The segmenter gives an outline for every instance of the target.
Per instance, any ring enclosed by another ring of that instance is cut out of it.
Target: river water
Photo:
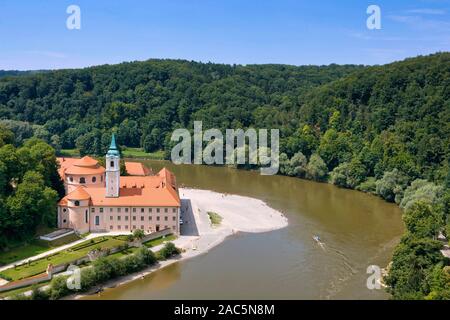
[[[248,196],[264,200],[272,207],[283,212],[289,220],[289,226],[281,230],[259,234],[237,234],[205,254],[186,261],[179,262],[155,272],[144,279],[135,281],[119,287],[107,290],[100,295],[87,297],[89,299],[388,299],[388,294],[383,290],[369,290],[366,285],[368,275],[366,271],[369,265],[386,266],[403,231],[400,209],[395,205],[387,203],[376,197],[355,191],[336,188],[332,185],[279,176],[262,176],[257,172],[238,170],[230,168],[187,165],[176,166],[169,162],[161,161],[143,161],[156,172],[164,166],[174,172],[180,185]],[[311,238],[316,234],[320,235],[325,246],[320,246]]]

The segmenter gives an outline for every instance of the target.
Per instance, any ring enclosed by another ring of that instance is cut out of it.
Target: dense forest
[[[327,181],[341,187],[372,193],[397,204],[404,209],[404,220],[407,230],[395,252],[386,281],[394,298],[403,299],[450,299],[450,263],[439,253],[443,243],[437,240],[439,233],[449,236],[450,178],[450,53],[430,54],[386,65],[369,67],[349,65],[345,66],[229,65],[171,60],[153,60],[70,70],[62,70],[19,76],[7,76],[0,79],[0,123],[14,133],[16,147],[33,137],[44,140],[56,149],[78,148],[81,154],[103,155],[108,145],[111,131],[116,132],[119,145],[131,147],[143,147],[146,151],[171,150],[170,135],[175,128],[192,128],[193,120],[203,120],[203,128],[280,128],[280,174],[321,181]]]
[[[7,248],[15,243],[32,238],[35,234],[37,228],[41,226],[56,226],[56,205],[59,198],[64,195],[64,187],[57,172],[58,164],[56,160],[55,151],[50,145],[37,138],[31,138],[19,144],[15,140],[14,134],[4,126],[0,125],[0,250]]]

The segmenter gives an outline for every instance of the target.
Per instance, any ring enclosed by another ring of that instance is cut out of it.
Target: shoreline
[[[182,214],[184,222],[181,236],[172,242],[183,251],[180,255],[147,268],[139,272],[108,281],[85,293],[70,295],[62,299],[69,300],[76,300],[85,298],[96,294],[99,288],[103,290],[110,290],[137,280],[142,279],[156,271],[164,268],[174,263],[184,261],[206,253],[223,242],[229,237],[238,233],[260,233],[274,231],[288,226],[288,219],[280,212],[270,207],[262,200],[237,195],[227,194],[206,190],[187,188],[180,188],[180,197],[182,201]],[[220,226],[212,226],[207,211],[215,212],[223,218]]]

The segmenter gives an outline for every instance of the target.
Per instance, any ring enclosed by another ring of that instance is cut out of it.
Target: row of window
[[[86,182],[86,178],[84,177],[80,177],[79,179],[79,183],[81,184],[85,184]],[[95,176],[91,178],[92,183],[94,183],[98,180],[97,179]],[[74,179],[71,175],[69,178],[70,183],[71,182],[75,181],[74,180]],[[103,176],[100,176],[101,182],[103,182]]]
[[[128,224],[123,227],[124,230],[128,230],[129,228]],[[156,227],[156,231],[158,231],[160,230],[160,226],[158,224]],[[122,225],[121,227],[120,225],[116,227],[118,230],[122,230]],[[137,227],[138,226],[134,225],[132,227],[133,230],[137,229]],[[140,227],[141,230],[144,230],[144,226],[142,224]],[[110,230],[113,230],[114,228],[111,224],[110,226]],[[176,227],[174,226],[171,228],[174,230],[176,230]],[[167,229],[168,227],[169,226],[164,226],[164,229]]]
[[[140,221],[144,221],[145,219],[145,217],[144,216],[140,216]],[[169,217],[167,216],[165,216],[164,219],[164,221],[169,221]],[[132,218],[133,221],[136,221],[138,217],[134,216]],[[121,216],[117,216],[117,221],[121,221]],[[156,216],[156,221],[160,221],[160,216]],[[123,220],[127,221],[129,220],[128,217],[129,216],[124,216],[125,219]],[[153,219],[151,218],[153,218],[152,216],[148,216],[149,219],[147,220],[152,221]],[[176,221],[176,217],[174,215],[172,218],[172,221]],[[110,216],[110,221],[113,221],[114,219],[114,217],[112,216]],[[96,220],[97,218],[99,216],[96,216]]]
[[[118,207],[117,209],[116,207],[116,212],[120,213],[121,211],[122,213],[122,208]],[[164,208],[164,213],[168,213],[169,212],[169,208]],[[91,212],[94,213],[96,212],[96,208],[92,207],[94,208],[91,208]],[[172,212],[176,214],[177,210],[176,208],[172,208]],[[102,213],[104,212],[104,208],[99,208],[99,212]],[[124,208],[124,212],[127,213],[129,212],[129,208]],[[135,213],[137,212],[137,208],[132,208],[132,212]],[[140,208],[140,212],[143,213],[145,212],[145,208]],[[148,212],[151,213],[153,212],[153,208],[148,208]],[[156,213],[160,213],[160,208],[156,208]],[[113,212],[113,208],[109,208],[109,212]]]

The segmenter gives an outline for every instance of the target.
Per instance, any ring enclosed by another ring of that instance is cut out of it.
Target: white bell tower
[[[119,197],[120,179],[120,155],[116,145],[114,133],[112,136],[111,143],[110,147],[106,155],[106,197]]]

